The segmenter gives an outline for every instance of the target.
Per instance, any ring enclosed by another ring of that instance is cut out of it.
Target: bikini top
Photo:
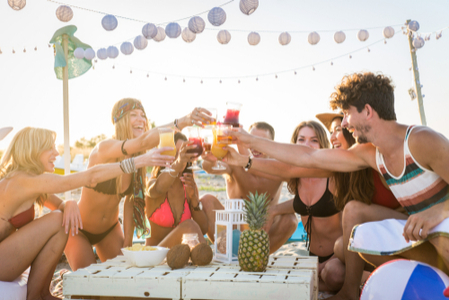
[[[327,179],[326,189],[325,192],[318,202],[310,206],[305,205],[300,198],[297,192],[294,199],[293,205],[295,212],[303,216],[311,215],[318,217],[330,217],[340,212],[335,206],[332,193],[328,190],[329,179]]]
[[[97,184],[96,186],[92,188],[87,186],[85,187],[90,188],[100,193],[110,195],[116,195],[116,178],[114,178]],[[129,186],[125,192],[118,194],[119,197],[122,198],[127,195],[128,195],[132,194],[133,190],[133,189],[132,181]]]
[[[178,224],[175,224],[175,221],[172,209],[169,203],[168,198],[168,191],[166,197],[163,203],[159,207],[154,210],[149,219],[149,220],[162,227],[175,227],[184,221],[190,219],[192,217],[188,201],[187,200],[185,187],[183,186],[185,195],[184,208],[182,213],[181,218]]]
[[[34,220],[35,217],[34,202],[29,209],[16,215],[8,220],[8,222],[17,229],[21,228],[29,223]]]

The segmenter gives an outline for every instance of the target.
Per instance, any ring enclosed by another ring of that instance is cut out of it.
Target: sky
[[[58,1],[30,0],[22,11],[13,11],[4,0],[0,6],[0,127],[12,126],[15,130],[0,143],[0,149],[5,149],[17,131],[27,126],[46,128],[56,131],[58,145],[63,143],[63,114],[62,81],[56,79],[53,67],[54,61],[53,50],[47,45],[56,30],[67,25],[75,25],[78,29],[74,35],[95,50],[113,45],[119,48],[123,41],[133,41],[147,22],[164,25],[176,19],[182,28],[186,27],[191,16],[200,15],[206,22],[206,30],[191,43],[184,42],[181,37],[157,42],[150,40],[145,50],[136,50],[128,57],[121,53],[116,59],[98,60],[95,67],[82,76],[69,81],[70,144],[83,137],[88,139],[101,134],[112,135],[111,111],[114,103],[125,97],[133,97],[142,101],[149,119],[157,124],[165,124],[185,115],[198,106],[224,109],[227,101],[243,103],[239,122],[246,127],[257,121],[269,122],[276,130],[276,141],[288,143],[294,129],[301,121],[315,119],[316,114],[329,111],[329,97],[344,75],[363,71],[380,72],[391,77],[395,85],[395,106],[398,122],[406,124],[420,124],[417,100],[411,101],[408,91],[413,85],[410,52],[407,37],[402,34],[401,26],[408,19],[417,20],[420,25],[419,34],[432,33],[431,38],[417,53],[427,125],[448,137],[449,83],[447,50],[449,46],[449,30],[444,30],[440,40],[435,40],[435,31],[448,27],[449,1],[408,1],[261,0],[258,9],[248,17],[239,10],[239,1],[213,0],[62,0]],[[219,27],[212,26],[207,20],[207,11],[221,5],[227,15],[226,22]],[[71,6],[74,14],[73,19],[66,23],[58,20],[54,12],[62,3]],[[105,13],[117,15],[118,27],[113,31],[105,31],[100,24]],[[222,28],[231,32],[231,42],[226,45],[219,44],[215,36]],[[260,33],[261,41],[257,46],[249,46],[246,36],[253,31]],[[381,31],[387,26],[395,27],[396,35],[385,43]],[[278,35],[285,30],[291,34],[291,43],[285,47],[279,44]],[[311,46],[307,41],[308,32],[317,31],[321,38],[319,44]],[[334,32],[342,30],[346,33],[346,41],[339,45],[333,41]],[[359,29],[368,29],[369,39],[362,43],[355,37]]]

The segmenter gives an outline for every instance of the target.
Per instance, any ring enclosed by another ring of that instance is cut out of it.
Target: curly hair
[[[369,72],[364,73],[356,73],[349,75],[343,77],[341,84],[335,87],[335,92],[331,94],[330,106],[334,110],[339,108],[345,110],[349,109],[350,105],[356,107],[359,113],[363,110],[366,104],[369,104],[377,113],[381,119],[389,121],[390,120],[396,121],[396,115],[394,109],[394,86],[391,79],[381,74],[376,74]]]

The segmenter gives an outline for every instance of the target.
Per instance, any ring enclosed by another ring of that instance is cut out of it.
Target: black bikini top
[[[99,183],[94,187],[92,189],[103,194],[112,195],[116,195],[116,178],[115,178]],[[133,191],[133,186],[132,181],[126,191],[120,194],[117,195],[121,198],[122,198],[127,195],[130,195]],[[89,189],[90,187],[85,186]]]
[[[328,188],[329,178],[327,181],[326,188],[325,192],[318,202],[310,206],[305,205],[302,201],[297,192],[293,201],[293,205],[295,212],[303,216],[311,215],[317,217],[330,217],[340,212],[335,206],[333,199],[333,195],[331,193]]]

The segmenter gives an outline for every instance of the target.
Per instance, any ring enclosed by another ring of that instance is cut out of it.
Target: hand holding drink
[[[218,159],[217,161],[217,165],[211,168],[214,170],[225,170],[225,167],[222,165],[220,160],[227,154],[228,150],[222,148],[226,146],[232,142],[232,137],[225,135],[225,131],[231,130],[232,126],[230,125],[219,124],[214,129],[214,136],[213,143],[211,149],[212,154]]]
[[[200,136],[199,127],[193,126],[194,127],[189,127],[188,130],[189,142],[191,142],[191,144],[197,146],[193,149],[187,150],[187,153],[192,153],[196,154],[196,158],[197,158],[203,153],[202,140]],[[188,168],[190,169],[194,169],[198,170],[200,169],[197,164],[197,161],[195,160],[192,165]]]
[[[239,128],[239,116],[242,105],[242,104],[234,102],[227,102],[227,110],[225,118],[223,123],[226,124],[231,125],[235,128]]]

